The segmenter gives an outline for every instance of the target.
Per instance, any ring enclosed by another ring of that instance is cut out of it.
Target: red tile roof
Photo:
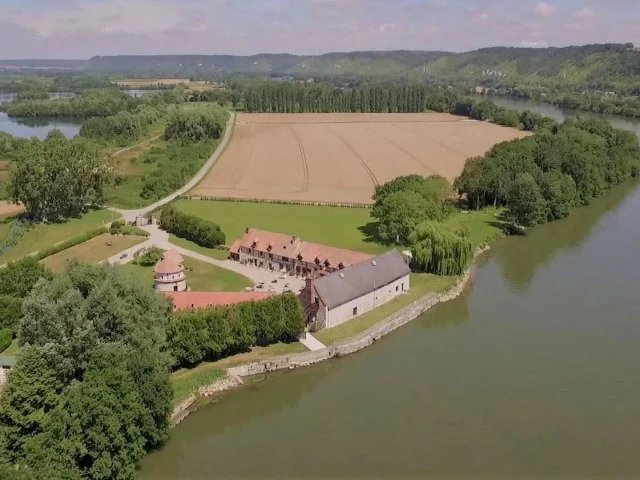
[[[178,273],[184,270],[183,262],[184,263],[183,257],[174,248],[164,253],[162,260],[159,261],[154,268],[154,272],[157,274],[165,274]]]
[[[369,254],[303,241],[299,237],[278,233],[270,232],[253,228],[249,228],[238,244],[234,243],[232,250],[241,247],[258,249],[257,250],[291,258],[301,257],[301,260],[310,263],[315,263],[317,259],[322,264],[328,259],[330,267],[337,269],[341,264],[345,268],[375,257]]]
[[[175,310],[198,309],[203,309],[212,306],[227,306],[245,302],[265,300],[275,294],[267,292],[165,292],[165,295],[173,301]]]

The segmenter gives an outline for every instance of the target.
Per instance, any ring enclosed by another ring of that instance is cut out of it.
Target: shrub
[[[0,329],[6,329],[4,328],[14,329],[18,323],[18,322],[21,317],[22,299],[6,295],[0,296]]]
[[[156,265],[162,258],[164,254],[164,250],[158,247],[152,246],[139,255],[134,262],[134,264],[147,267]]]
[[[201,247],[213,248],[224,244],[226,239],[225,235],[218,224],[200,218],[196,216],[184,213],[176,209],[172,206],[167,206],[162,212],[160,219],[161,228],[182,238],[192,241]]]

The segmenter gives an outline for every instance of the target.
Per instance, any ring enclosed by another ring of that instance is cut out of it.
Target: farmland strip
[[[411,153],[399,144],[390,139],[385,135],[379,132],[374,131],[370,126],[364,125],[364,127],[376,135],[382,137],[388,142],[401,151],[406,155],[418,163],[424,166],[424,167],[435,175],[440,175],[439,173],[427,164],[423,162],[417,157]],[[396,125],[395,121],[392,125]]]
[[[361,164],[370,177],[374,184],[374,186],[378,186],[379,182],[377,178],[366,162],[356,151],[348,141],[341,135],[329,126],[328,129],[341,139],[358,160]]]
[[[291,132],[296,139],[298,144],[301,156],[303,167],[303,171],[304,177],[302,187],[302,191],[305,192],[308,190],[309,178],[309,173],[308,164],[302,141],[298,135],[294,130],[293,127],[289,127]]]
[[[249,164],[251,161],[257,142],[257,135],[255,135],[253,125],[250,127],[251,131],[251,136],[253,139],[252,147],[246,161],[243,165],[238,176],[234,178],[230,185],[230,190],[235,190],[238,184],[246,172]]]

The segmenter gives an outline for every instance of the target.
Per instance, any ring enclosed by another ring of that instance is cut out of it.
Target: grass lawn
[[[188,257],[184,257],[188,285],[192,291],[199,291],[203,292],[214,291],[242,291],[247,287],[253,287],[253,281],[237,273]],[[154,279],[153,267],[144,267],[130,263],[123,266],[124,269],[128,271],[137,278],[144,284],[152,288]]]
[[[382,253],[390,249],[369,239],[373,232],[374,222],[367,208],[357,208],[241,202],[193,200],[180,200],[174,204],[179,210],[219,223],[227,238],[227,244],[231,245],[234,240],[241,238],[248,226],[293,235],[298,235],[304,240],[375,254]]]
[[[465,227],[469,228],[471,240],[477,245],[488,243],[492,240],[501,235],[502,229],[508,224],[498,218],[505,210],[502,208],[486,208],[479,211],[470,211],[468,214],[456,213],[444,222],[455,227]]]
[[[20,239],[15,247],[0,256],[0,265],[18,259],[22,257],[58,243],[110,222],[120,216],[114,212],[103,210],[90,212],[78,219],[72,219],[62,223],[48,224],[42,224],[35,227],[26,232],[24,236]]]
[[[395,312],[417,300],[429,293],[434,291],[438,292],[445,291],[453,286],[459,277],[445,277],[429,274],[422,274],[412,273],[410,281],[410,290],[408,294],[403,295],[368,312],[356,318],[330,329],[317,332],[313,334],[317,339],[326,345],[329,346],[338,340],[349,338],[359,334],[378,323],[382,321]]]
[[[278,356],[304,352],[308,350],[301,343],[296,342],[289,344],[280,343],[264,347],[254,347],[251,352],[243,353],[228,357],[215,362],[211,362],[203,363],[192,369],[182,369],[177,371],[172,374],[171,379],[174,389],[174,405],[176,405],[185,399],[200,387],[211,384],[213,381],[226,377],[225,369],[245,363],[255,362]]]
[[[2,352],[0,352],[0,356],[16,356],[19,351],[18,340],[19,339],[14,339],[7,349],[6,349]]]
[[[63,271],[70,260],[74,258],[92,263],[97,263],[110,257],[126,249],[146,241],[146,237],[130,236],[123,236],[104,234],[94,238],[41,260],[40,262],[55,272]]]
[[[0,242],[2,242],[6,237],[10,231],[14,221],[14,217],[0,217]]]
[[[172,244],[207,256],[219,260],[225,260],[229,258],[229,251],[226,249],[214,249],[210,248],[202,247],[198,245],[193,242],[178,237],[172,234],[170,234],[169,240]]]

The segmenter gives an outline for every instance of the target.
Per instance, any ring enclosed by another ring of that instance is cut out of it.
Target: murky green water
[[[165,448],[146,457],[139,476],[144,479],[275,478],[640,478],[640,225],[640,187],[636,184],[618,188],[587,208],[577,209],[568,219],[534,229],[527,237],[501,240],[474,272],[472,284],[458,300],[443,304],[361,353],[314,367],[267,377],[247,388],[229,393],[219,402],[191,415],[173,432]]]

